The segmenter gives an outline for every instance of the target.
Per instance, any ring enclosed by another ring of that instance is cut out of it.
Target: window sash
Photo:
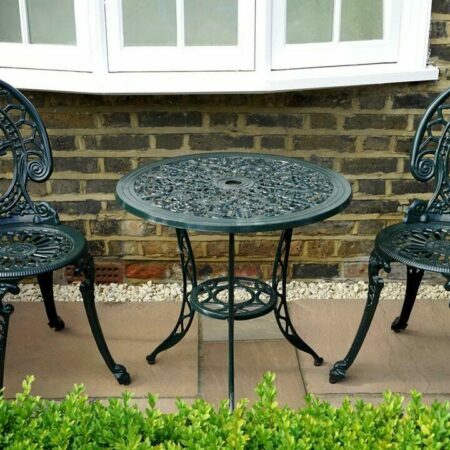
[[[5,67],[77,71],[82,72],[92,70],[91,47],[91,27],[90,20],[85,19],[91,17],[91,0],[74,0],[74,8],[77,45],[31,44],[29,38],[29,32],[27,22],[26,0],[19,0],[22,37],[22,43],[0,43],[1,66]]]
[[[123,42],[122,9],[122,0],[107,0],[105,5],[106,9],[106,16],[108,56],[108,67],[110,72],[138,71],[195,71],[254,70],[255,26],[255,0],[238,0],[238,46],[184,46],[180,43],[176,46],[134,46],[124,47]],[[178,27],[183,26],[184,22],[183,9],[183,0],[177,0],[177,15]]]
[[[122,9],[122,0],[106,0],[106,18],[108,49],[108,68],[110,72],[143,71],[168,71],[172,72],[181,71],[238,70],[254,70],[255,24],[255,0],[239,0],[238,7],[238,46],[184,46],[179,43],[176,47],[159,46],[136,46],[124,47],[123,42]],[[178,30],[182,29],[184,21],[183,10],[183,0],[177,0],[177,26]]]
[[[383,39],[377,40],[353,41],[339,41],[340,19],[342,0],[334,0],[333,41],[321,43],[291,44],[286,44],[286,0],[273,0],[272,19],[272,69],[276,70],[285,69],[298,69],[320,67],[344,66],[381,63],[393,63],[398,61],[399,55],[400,29],[401,25],[403,0],[384,0],[383,24],[384,34]]]

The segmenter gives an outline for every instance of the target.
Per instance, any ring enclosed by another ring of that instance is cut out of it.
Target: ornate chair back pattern
[[[405,219],[406,223],[437,221],[450,221],[450,189],[449,172],[450,142],[450,103],[446,103],[450,96],[450,88],[441,94],[429,107],[423,117],[416,132],[411,153],[411,173],[418,181],[427,182],[434,178],[435,186],[434,193],[429,201],[419,200],[414,200],[408,209]]]
[[[6,83],[0,80],[0,156],[11,156],[13,165],[13,176],[9,185],[0,196],[0,220],[4,223],[26,222],[37,223],[58,224],[59,220],[57,214],[47,202],[32,202],[27,190],[27,184],[29,180],[36,182],[44,182],[50,177],[53,165],[50,145],[47,133],[41,118],[35,108],[27,98]]]

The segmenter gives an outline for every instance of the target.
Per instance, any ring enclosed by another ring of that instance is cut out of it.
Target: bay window
[[[438,69],[427,64],[431,0],[71,0],[0,0],[0,77],[21,88],[94,93],[257,92],[438,79]]]

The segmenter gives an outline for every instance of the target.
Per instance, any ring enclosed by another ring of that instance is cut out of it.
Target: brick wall
[[[115,184],[122,175],[142,164],[162,158],[197,152],[220,150],[252,151],[298,157],[329,167],[342,173],[353,183],[354,200],[345,212],[323,223],[295,231],[290,268],[292,277],[313,278],[358,277],[363,275],[375,235],[383,226],[400,221],[404,209],[412,198],[426,198],[429,187],[413,180],[408,171],[408,153],[413,132],[422,112],[436,93],[449,86],[450,48],[450,1],[434,0],[430,58],[442,69],[439,82],[399,84],[258,95],[93,96],[33,92],[29,94],[41,112],[49,130],[54,151],[55,169],[50,182],[32,187],[35,194],[55,204],[63,220],[87,235],[93,253],[99,259],[122,263],[128,279],[167,279],[180,277],[174,232],[165,227],[144,222],[120,210],[114,199]],[[278,236],[274,233],[237,236],[238,271],[268,277]],[[201,275],[223,272],[226,267],[226,235],[195,234],[192,239]]]

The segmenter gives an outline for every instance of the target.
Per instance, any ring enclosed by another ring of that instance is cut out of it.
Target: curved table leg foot
[[[195,262],[187,231],[180,229],[176,229],[178,245],[183,276],[183,298],[180,313],[176,324],[174,328],[167,338],[154,350],[146,358],[148,364],[152,365],[156,363],[156,358],[158,354],[172,347],[182,340],[188,331],[192,323],[195,313],[189,301],[189,296],[192,288],[197,286]]]
[[[84,279],[80,285],[80,290],[83,298],[83,302],[90,327],[98,348],[107,366],[119,383],[125,385],[130,384],[130,376],[125,367],[115,362],[109,350],[100,325],[95,305],[95,268],[93,258],[89,253],[76,264],[76,274],[84,274]]]
[[[278,300],[274,311],[277,323],[284,337],[293,345],[300,350],[310,354],[314,359],[314,365],[319,366],[323,364],[323,358],[318,355],[298,334],[295,329],[290,318],[289,312],[286,299],[286,282],[288,266],[288,262],[292,233],[292,229],[283,230],[278,246],[274,264],[272,279],[272,288],[276,291]]]
[[[347,371],[353,363],[359,352],[370,326],[377,307],[381,291],[384,285],[383,279],[378,275],[382,268],[388,273],[390,269],[389,261],[383,259],[381,255],[374,249],[370,257],[369,264],[369,285],[368,296],[366,304],[360,324],[353,342],[345,358],[335,363],[329,374],[329,379],[330,383],[335,383],[345,378]]]

